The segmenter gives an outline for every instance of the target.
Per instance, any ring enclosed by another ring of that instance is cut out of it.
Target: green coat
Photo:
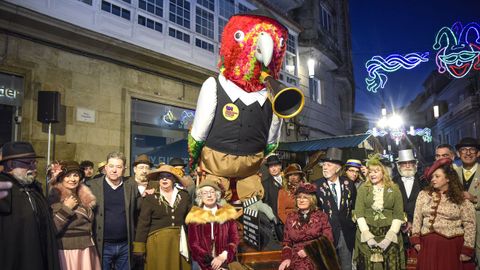
[[[373,186],[369,183],[361,185],[359,189],[358,188],[354,214],[355,219],[364,217],[369,227],[370,232],[375,236],[375,241],[380,242],[385,238],[385,234],[389,229],[394,219],[405,220],[402,195],[398,186],[394,184],[390,187],[385,187],[383,195],[384,205],[384,209],[380,214],[376,214],[371,207],[373,203]],[[380,263],[374,263],[370,262],[370,258],[373,253],[366,243],[360,242],[360,231],[357,227],[354,256],[354,262],[364,265],[358,269],[405,269],[405,255],[402,235],[399,231],[397,235],[398,243],[391,243],[389,247],[383,252],[384,264],[388,264],[388,266]]]
[[[103,182],[105,181],[104,176],[100,178],[93,179],[89,181],[90,188],[97,200],[97,204],[94,210],[95,216],[93,227],[93,237],[100,257],[100,261],[102,261],[103,250],[104,216],[104,193]],[[125,210],[127,214],[126,218],[127,220],[128,242],[132,243],[134,239],[135,233],[134,235],[135,226],[134,222],[137,211],[137,200],[138,188],[136,182],[124,178],[123,186],[124,184],[125,204]],[[130,244],[129,249],[129,262],[131,266],[132,264],[131,256],[132,248]]]

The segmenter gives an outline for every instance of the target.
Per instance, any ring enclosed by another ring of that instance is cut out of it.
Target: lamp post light
[[[315,60],[311,58],[310,57],[307,61],[307,65],[309,78],[313,78],[315,74]]]
[[[439,111],[439,107],[438,105],[434,105],[433,108],[434,118],[437,119],[438,119],[440,115]]]

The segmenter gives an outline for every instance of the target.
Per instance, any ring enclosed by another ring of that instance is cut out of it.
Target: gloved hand
[[[383,248],[381,249],[385,251],[391,243],[392,241],[386,238],[384,239],[379,243],[378,242],[378,247]]]
[[[373,239],[375,238],[372,238],[367,241],[367,245],[371,248],[375,247],[379,244]]]

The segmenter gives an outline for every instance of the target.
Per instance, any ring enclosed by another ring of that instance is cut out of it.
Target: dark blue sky
[[[352,48],[356,93],[355,111],[363,113],[369,118],[378,118],[383,100],[389,111],[392,105],[396,107],[405,105],[424,89],[422,84],[431,71],[436,70],[435,59],[435,52],[432,48],[436,34],[444,25],[450,27],[457,20],[465,24],[474,21],[480,23],[480,0],[458,0],[454,1],[434,0],[350,0],[350,13]],[[367,92],[365,80],[367,76],[365,64],[373,55],[380,55],[385,57],[393,53],[405,54],[414,52],[430,52],[429,61],[421,64],[411,70],[401,69],[393,73],[387,73],[388,81],[384,89],[378,89],[377,93]]]

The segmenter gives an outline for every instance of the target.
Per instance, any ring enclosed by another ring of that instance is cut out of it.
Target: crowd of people
[[[239,227],[242,211],[225,201],[226,187],[220,182],[198,176],[199,170],[185,175],[185,163],[179,157],[155,167],[146,155],[138,155],[133,163],[133,176],[125,178],[126,158],[122,152],[110,152],[103,163],[98,165],[98,175],[94,175],[94,164],[90,161],[67,161],[53,162],[49,167],[47,197],[36,178],[37,161],[39,157],[29,142],[11,142],[2,146],[0,164],[0,264],[2,269],[203,269],[234,269],[242,266],[235,261],[240,241]],[[480,173],[477,169],[480,155],[480,145],[475,138],[465,138],[453,147],[446,144],[438,145],[435,154],[435,162],[421,171],[412,149],[399,150],[394,169],[378,154],[373,154],[366,160],[344,157],[341,149],[329,148],[321,162],[322,178],[309,180],[299,164],[291,163],[282,170],[282,161],[274,154],[263,159],[266,172],[262,176],[263,196],[259,197],[267,206],[268,219],[272,222],[276,238],[281,244],[281,258],[278,269],[404,269],[408,266],[423,270],[479,269],[480,247],[479,211]]]

